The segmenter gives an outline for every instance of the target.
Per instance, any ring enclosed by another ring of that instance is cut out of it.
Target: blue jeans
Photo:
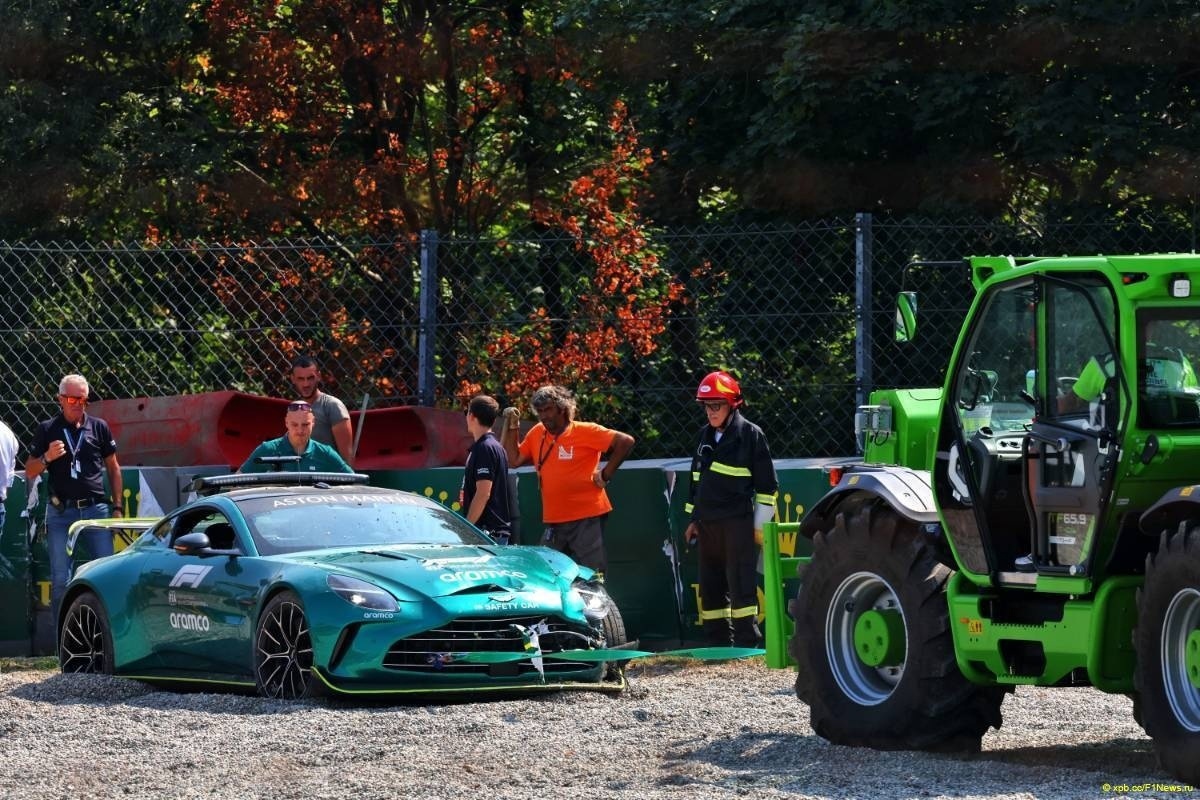
[[[47,507],[46,522],[47,544],[50,566],[52,619],[57,627],[60,604],[72,571],[72,561],[66,551],[69,526],[77,520],[107,518],[111,516],[111,507],[106,503],[99,503],[83,509],[67,508],[60,510],[51,505]],[[112,532],[108,530],[91,530],[80,535],[76,542],[76,553],[83,542],[90,559],[114,554]]]

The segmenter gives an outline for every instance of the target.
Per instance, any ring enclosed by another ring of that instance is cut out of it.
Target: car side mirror
[[[182,536],[175,540],[172,546],[175,551],[182,555],[191,555],[203,550],[209,550],[211,545],[209,537],[204,532],[192,532]]]
[[[896,342],[910,342],[915,340],[917,329],[917,293],[913,291],[899,292],[896,298],[894,331]]]

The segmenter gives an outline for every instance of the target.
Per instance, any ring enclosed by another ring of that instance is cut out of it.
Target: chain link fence
[[[288,396],[287,365],[296,354],[313,354],[322,362],[326,389],[352,407],[424,404],[461,408],[476,389],[523,408],[543,375],[568,384],[579,396],[581,416],[634,434],[638,458],[684,457],[704,421],[692,399],[700,378],[711,369],[729,369],[740,378],[748,400],[747,416],[764,427],[777,458],[848,455],[855,451],[852,426],[855,403],[873,386],[937,386],[972,294],[966,268],[907,267],[913,260],[954,261],[971,254],[1042,255],[1193,250],[1196,229],[1191,218],[1111,217],[1099,211],[1089,220],[1018,222],[858,215],[771,226],[722,226],[653,232],[645,246],[656,266],[637,286],[654,302],[626,307],[588,246],[563,235],[499,240],[440,240],[431,233],[411,242],[305,240],[165,246],[0,242],[0,331],[6,344],[0,360],[0,415],[27,444],[38,421],[55,413],[58,380],[69,371],[85,374],[98,398],[126,398],[225,390]],[[903,288],[920,292],[921,334],[915,347],[892,342],[893,297]],[[547,354],[572,347],[582,365],[569,362],[553,375]]]

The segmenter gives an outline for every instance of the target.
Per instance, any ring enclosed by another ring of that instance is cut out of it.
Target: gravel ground
[[[162,692],[137,681],[36,671],[0,673],[0,798],[648,798],[1087,798],[1199,796],[1152,786],[1180,786],[1157,766],[1150,741],[1133,720],[1130,700],[1088,689],[1048,690],[1023,687],[1004,701],[1004,727],[985,736],[979,756],[951,756],[835,747],[811,733],[806,707],[792,693],[792,672],[766,669],[759,660],[718,664],[654,664],[629,668],[630,687],[620,695],[579,692],[445,705],[364,705],[333,701],[290,703],[236,695]]]

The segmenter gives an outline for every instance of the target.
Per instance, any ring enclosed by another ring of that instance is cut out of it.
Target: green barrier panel
[[[29,655],[32,645],[31,636],[32,595],[30,587],[30,552],[26,519],[22,517],[27,496],[24,477],[16,477],[7,492],[6,521],[0,533],[0,610],[0,655]]]

